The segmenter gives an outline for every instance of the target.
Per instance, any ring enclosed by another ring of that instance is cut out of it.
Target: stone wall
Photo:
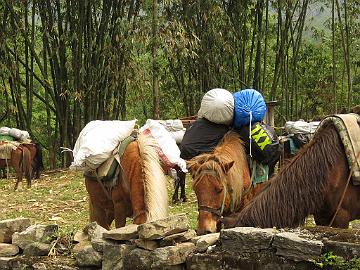
[[[31,225],[29,219],[23,218],[0,221],[0,269],[55,269],[71,270],[76,269],[101,269],[106,270],[129,269],[202,269],[206,270],[219,269],[242,269],[271,270],[294,269],[298,270],[307,269],[320,269],[316,263],[321,255],[330,252],[347,260],[360,257],[360,235],[358,230],[343,230],[320,227],[308,228],[299,228],[291,230],[264,229],[244,227],[223,230],[219,233],[197,236],[194,230],[189,229],[189,223],[185,214],[181,214],[141,225],[132,225],[108,231],[94,223],[90,223],[80,232],[76,233],[70,251],[61,241],[57,234],[58,225]]]

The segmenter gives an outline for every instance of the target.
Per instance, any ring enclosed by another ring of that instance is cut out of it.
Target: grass
[[[15,179],[0,179],[0,220],[22,217],[30,218],[32,224],[58,224],[61,235],[67,235],[72,234],[81,229],[88,223],[88,200],[83,178],[81,172],[77,172],[64,170],[56,173],[45,173],[39,180],[34,180],[31,189],[26,189],[26,181],[24,180],[16,192],[13,191],[15,183]],[[186,192],[188,200],[186,203],[171,204],[171,198],[173,190],[172,181],[169,177],[168,183],[169,211],[171,215],[182,213],[187,213],[191,228],[195,229],[197,221],[197,202],[196,197],[189,184],[191,180],[187,178]],[[130,218],[127,223],[131,223]]]

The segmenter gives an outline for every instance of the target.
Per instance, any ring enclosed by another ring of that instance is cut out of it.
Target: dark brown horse
[[[30,142],[32,143],[27,143],[22,145],[27,148],[30,151],[32,163],[32,179],[39,179],[40,177],[41,171],[42,171],[44,167],[43,164],[42,153],[42,149],[40,144],[33,141]]]
[[[353,185],[350,180],[350,171],[342,142],[334,125],[330,123],[315,134],[311,142],[305,145],[293,159],[281,169],[279,173],[268,182],[264,188],[240,213],[228,218],[223,218],[224,227],[244,226],[265,227],[295,227],[303,224],[308,215],[313,214],[317,225],[330,226],[342,228],[347,228],[351,220],[360,218],[360,186]]]
[[[113,220],[115,220],[115,227],[120,227],[125,226],[127,217],[132,217],[135,224],[140,224],[149,221],[166,217],[168,208],[167,189],[166,185],[167,181],[160,162],[158,154],[156,150],[156,143],[151,137],[140,134],[137,139],[128,145],[121,159],[121,166],[124,172],[119,174],[118,181],[113,187],[105,189],[98,181],[85,177],[85,184],[89,195],[90,217],[90,221],[95,221],[104,228],[109,229]]]
[[[200,234],[215,232],[220,229],[220,218],[240,210],[261,188],[262,184],[258,184],[254,189],[251,181],[249,168],[243,142],[236,132],[230,131],[224,137],[222,141],[211,153],[202,154],[192,159],[188,163],[188,167],[193,179],[193,188],[197,197],[199,214],[197,232]]]
[[[11,151],[11,155],[10,159],[0,159],[0,168],[12,167],[15,171],[17,176],[17,180],[14,189],[15,191],[18,187],[20,182],[22,182],[23,174],[25,174],[25,177],[27,181],[27,187],[30,188],[31,186],[31,177],[32,173],[31,160],[31,156],[30,152],[27,148],[20,144],[20,145],[15,148],[15,146]],[[1,142],[0,145],[3,147],[10,144],[6,142]]]

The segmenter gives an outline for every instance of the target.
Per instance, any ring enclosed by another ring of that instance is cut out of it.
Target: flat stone
[[[166,218],[143,224],[138,226],[139,238],[144,239],[150,240],[161,239],[167,236],[189,230],[189,223],[186,214],[180,214],[172,216]]]
[[[322,249],[324,245],[321,241],[317,240],[308,239],[305,235],[299,236],[299,233],[289,232],[282,232],[275,235],[274,240],[272,246],[276,248],[276,254],[295,261],[305,261],[316,258],[321,255]]]
[[[15,245],[6,243],[0,243],[0,257],[9,257],[17,255],[19,252],[19,247]]]
[[[118,240],[119,241],[124,241],[138,238],[138,226],[140,225],[135,224],[131,224],[124,227],[119,228],[108,231],[103,233],[103,237],[106,239]]]
[[[197,252],[203,252],[207,250],[208,248],[209,247],[215,244],[219,240],[220,234],[221,233],[210,233],[212,234],[208,234],[196,237],[192,239],[192,242],[195,243]]]
[[[155,240],[136,239],[135,239],[134,242],[135,245],[140,248],[148,250],[154,250],[160,246],[159,242]]]
[[[11,243],[12,239],[12,235],[16,232],[21,232],[31,225],[30,223],[30,219],[26,218],[17,218],[15,219],[9,219],[0,221],[0,243]]]
[[[220,238],[222,245],[225,249],[234,251],[239,252],[257,252],[261,250],[270,248],[273,239],[276,233],[276,229],[263,229],[251,227],[235,227],[237,228],[225,229],[220,231]]]
[[[159,248],[151,252],[150,255],[152,263],[152,267],[157,267],[161,268],[163,267],[177,265],[185,263],[188,255],[195,250],[195,246],[193,243],[189,242],[184,242],[186,243],[181,243],[175,246],[170,246]]]
[[[175,245],[178,243],[189,241],[193,238],[196,237],[196,232],[193,230],[189,230],[187,231],[175,234],[170,235],[163,238],[160,242],[160,246],[162,247],[166,246]]]

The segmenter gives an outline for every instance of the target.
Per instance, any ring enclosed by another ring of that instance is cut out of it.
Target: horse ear
[[[228,172],[232,167],[234,163],[234,161],[230,161],[230,162],[223,164],[225,174],[229,173]]]

